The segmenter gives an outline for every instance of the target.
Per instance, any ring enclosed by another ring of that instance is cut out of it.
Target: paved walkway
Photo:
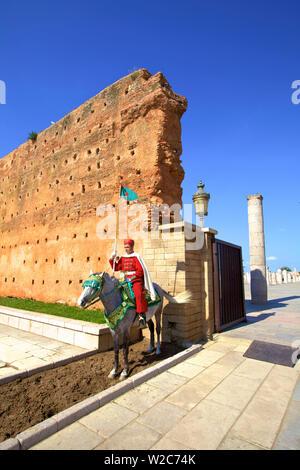
[[[300,284],[288,286],[271,286],[268,293],[271,300],[267,306],[253,306],[248,302],[248,322],[216,336],[215,341],[207,343],[202,351],[93,412],[36,445],[30,449],[65,449],[126,450],[137,449],[150,450],[239,449],[243,450],[280,449],[300,449],[300,362],[293,368],[242,357],[254,338],[289,345],[296,339],[300,340]]]
[[[51,362],[62,360],[87,351],[87,350],[79,347],[70,345],[62,342],[34,334],[5,325],[0,324],[0,378],[8,377],[21,370],[28,370],[43,366]]]
[[[249,299],[251,299],[249,285],[245,285],[245,292],[247,316],[247,324],[241,323],[227,331],[223,332],[222,335],[226,335],[243,338],[271,342],[289,346],[295,341],[300,341],[300,282],[295,283],[268,286],[268,303],[265,305],[253,305]]]

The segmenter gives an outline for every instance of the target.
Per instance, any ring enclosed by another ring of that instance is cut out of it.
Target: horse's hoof
[[[108,378],[113,379],[116,377],[116,373],[115,370],[113,370],[109,373]]]
[[[127,378],[128,376],[128,372],[123,370],[121,374],[120,375],[120,380],[123,380]]]
[[[161,354],[161,350],[160,349],[156,349],[156,355],[160,355]]]
[[[151,353],[154,349],[154,347],[150,346],[149,346],[146,352],[147,353]]]

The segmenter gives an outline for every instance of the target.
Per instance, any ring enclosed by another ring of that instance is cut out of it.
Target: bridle
[[[127,283],[127,281],[121,282],[110,291],[102,296],[100,296],[100,294],[104,284],[104,278],[105,272],[100,275],[90,275],[88,279],[82,284],[82,288],[91,287],[97,289],[90,300],[90,303],[84,306],[83,309],[85,309],[96,303],[112,293],[123,285]]]

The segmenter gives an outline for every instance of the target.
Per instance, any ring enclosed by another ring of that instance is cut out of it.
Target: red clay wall
[[[100,219],[96,214],[96,208],[102,203],[117,203],[120,182],[134,190],[139,196],[139,202],[159,204],[163,202],[170,204],[181,203],[182,190],[180,185],[185,174],[180,164],[181,146],[181,130],[180,119],[187,106],[186,99],[174,93],[163,75],[159,72],[153,76],[145,69],[141,69],[119,80],[71,112],[58,122],[40,133],[35,143],[28,141],[0,160],[0,295],[30,298],[45,301],[63,301],[70,304],[75,304],[81,290],[81,283],[88,275],[90,270],[111,272],[108,259],[113,247],[113,240],[101,241],[96,234],[96,226]],[[141,248],[141,242],[136,245],[137,250]]]

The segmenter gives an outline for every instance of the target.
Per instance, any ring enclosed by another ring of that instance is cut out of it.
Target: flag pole
[[[118,232],[119,218],[119,208],[120,198],[122,186],[121,184],[119,195],[117,211],[116,224],[115,244],[114,252],[115,250],[115,256],[113,262],[113,272],[115,272],[115,266],[117,251],[117,236]]]

